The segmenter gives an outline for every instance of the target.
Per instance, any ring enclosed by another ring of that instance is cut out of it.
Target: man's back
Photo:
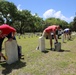
[[[56,25],[51,25],[53,26],[49,26],[44,30],[48,33],[55,31],[56,31],[57,27]]]

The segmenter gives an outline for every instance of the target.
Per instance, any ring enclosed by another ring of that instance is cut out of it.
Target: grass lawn
[[[24,39],[21,35],[21,39],[18,38],[18,36],[16,37],[17,39],[18,44],[22,46],[22,52],[24,55],[24,60],[20,59],[22,60],[16,62],[16,63],[11,64],[9,65],[5,63],[7,62],[0,63],[0,75],[76,75],[76,38],[72,38],[74,39],[71,41],[69,41],[65,40],[65,43],[62,43],[60,38],[59,40],[61,43],[62,51],[60,52],[48,50],[50,49],[49,40],[47,39],[45,39],[46,49],[47,52],[46,53],[39,51],[41,50],[36,50],[36,48],[38,44],[38,40],[39,36],[38,37],[34,36],[29,38],[30,37],[25,37]],[[4,53],[4,50],[3,51]]]

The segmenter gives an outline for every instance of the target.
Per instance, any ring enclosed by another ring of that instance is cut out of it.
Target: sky
[[[6,1],[12,2],[16,5],[17,9],[21,11],[23,10],[27,10],[31,11],[31,13],[33,16],[36,12],[38,15],[38,16],[44,19],[46,19],[50,17],[61,18],[59,19],[64,20],[69,23],[70,22],[72,22],[76,14],[75,15],[76,11],[76,0],[8,0]]]

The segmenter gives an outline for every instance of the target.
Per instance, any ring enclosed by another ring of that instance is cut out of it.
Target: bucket
[[[61,43],[59,41],[58,43],[54,43],[54,46],[56,51],[60,51],[61,49]]]

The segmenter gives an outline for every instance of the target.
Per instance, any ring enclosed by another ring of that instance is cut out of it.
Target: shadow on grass
[[[67,42],[62,42],[65,43]]]
[[[47,48],[46,50],[54,51],[54,48],[52,48],[52,50]]]
[[[50,51],[44,50],[46,51],[41,51],[44,53],[48,53]]]
[[[12,72],[13,69],[18,69],[26,66],[26,62],[18,61],[14,63],[9,65],[10,64],[4,63],[2,63],[1,66],[5,68],[2,70],[2,74],[5,75],[6,75]]]
[[[61,50],[58,51],[60,52],[70,52],[70,50],[65,50],[61,49]]]
[[[70,50],[66,50],[60,49],[62,50],[57,51],[53,48],[52,50],[48,49],[45,50],[48,50],[58,52],[70,52]]]

